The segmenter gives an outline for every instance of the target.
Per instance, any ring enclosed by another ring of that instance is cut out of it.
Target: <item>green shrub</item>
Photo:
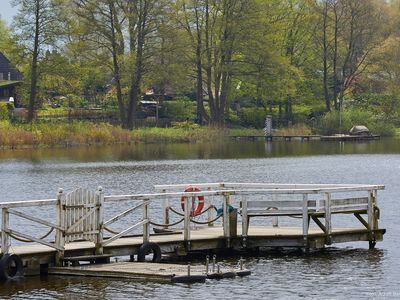
[[[0,102],[0,120],[10,120],[10,112],[11,108],[9,103],[5,102]]]
[[[351,128],[356,125],[364,125],[368,127],[373,134],[388,135],[394,135],[394,124],[389,121],[384,115],[375,114],[366,110],[358,109],[353,109],[344,110],[341,115],[341,123],[340,120],[340,115],[338,111],[332,111],[318,118],[316,124],[316,130],[318,134],[328,135],[340,133],[348,133]]]
[[[185,121],[192,120],[195,118],[196,110],[196,103],[192,101],[189,98],[185,97],[181,97],[183,98],[178,98],[173,101],[166,101],[162,104],[165,108],[165,113],[168,117],[177,121]]]
[[[242,125],[247,127],[262,128],[264,127],[265,120],[267,113],[266,113],[264,108],[250,107],[248,108],[243,108],[241,109],[239,114],[241,121]]]

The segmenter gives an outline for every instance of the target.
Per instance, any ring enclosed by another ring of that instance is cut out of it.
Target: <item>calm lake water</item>
[[[400,196],[400,140],[389,139],[362,143],[311,142],[275,142],[271,143],[238,141],[218,144],[191,144],[145,145],[61,149],[0,151],[0,202],[19,200],[54,198],[59,187],[70,190],[80,187],[94,189],[99,185],[103,186],[106,194],[153,192],[153,184],[232,181],[241,182],[311,183],[358,183],[386,185],[386,190],[379,192],[378,199],[381,210],[381,227],[387,229],[383,242],[378,243],[376,250],[368,250],[368,242],[345,244],[317,253],[306,255],[295,253],[263,253],[258,257],[245,257],[246,265],[254,272],[251,276],[241,279],[208,281],[204,284],[167,284],[110,279],[61,277],[38,277],[26,278],[14,283],[5,285],[0,283],[0,299],[121,299],[140,298],[163,299],[294,299],[298,298],[333,299],[400,299],[400,293]],[[236,265],[238,259],[222,258],[224,265]]]

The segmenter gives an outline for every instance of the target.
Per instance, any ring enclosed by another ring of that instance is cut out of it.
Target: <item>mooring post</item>
[[[214,274],[215,272],[216,259],[216,255],[213,255],[212,271]]]
[[[143,199],[143,221],[145,221],[145,223],[143,225],[143,243],[147,242],[149,241],[150,233],[150,229],[149,210],[149,199],[145,199],[144,201]]]
[[[2,214],[1,233],[2,231],[1,240],[1,246],[2,254],[7,254],[9,251],[9,215],[8,208],[4,207],[2,209]]]
[[[104,196],[103,187],[99,186],[96,192],[96,196],[97,216],[97,224],[95,224],[95,229],[96,227],[98,231],[96,245],[96,254],[100,255],[103,254],[103,247],[102,245],[103,241],[103,237],[104,209]]]
[[[206,259],[206,275],[208,275],[209,271],[209,257],[207,254]]]
[[[62,188],[61,187],[58,191],[57,195],[56,214],[56,222],[58,227],[56,230],[55,238],[55,242],[56,246],[60,249],[64,249],[65,241],[64,233],[66,228],[65,223],[65,212],[64,208],[66,200],[66,194],[64,193]],[[62,262],[63,261],[61,261],[64,256],[64,250],[57,250],[56,255],[55,265],[57,266],[61,266]]]

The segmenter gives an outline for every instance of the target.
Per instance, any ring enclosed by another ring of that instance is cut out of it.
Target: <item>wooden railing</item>
[[[80,189],[68,194],[61,190],[57,193],[57,199],[21,201],[0,203],[1,215],[1,253],[8,253],[11,239],[16,239],[22,242],[35,242],[55,249],[61,258],[64,254],[65,244],[80,239],[92,241],[95,245],[97,254],[103,253],[103,247],[118,239],[126,236],[137,228],[142,228],[143,242],[149,241],[150,226],[172,228],[183,221],[183,237],[190,249],[191,233],[191,223],[197,222],[192,209],[192,198],[202,196],[207,199],[207,220],[201,223],[212,226],[217,217],[214,208],[221,206],[220,212],[222,220],[223,236],[229,242],[231,238],[231,225],[229,221],[230,207],[236,205],[241,216],[243,245],[245,246],[248,236],[249,220],[254,217],[267,217],[273,219],[273,226],[278,226],[277,217],[297,217],[302,219],[304,243],[306,247],[311,218],[326,235],[326,244],[330,244],[330,236],[332,232],[332,214],[353,214],[370,232],[370,241],[374,240],[374,230],[378,230],[378,220],[377,191],[385,188],[380,185],[321,185],[311,184],[307,185],[250,183],[201,183],[199,184],[159,185],[155,187],[159,193],[105,196],[100,186],[95,193]],[[49,232],[41,238],[10,227],[10,216],[16,216],[23,219],[49,228]],[[39,207],[45,210],[51,207],[56,208],[56,219],[52,220],[21,211],[22,208]],[[106,204],[122,203],[126,202],[128,207],[106,220],[104,217]],[[173,206],[180,206],[183,197],[184,209],[179,222],[172,222],[169,214]],[[113,224],[135,213],[136,222],[126,221],[122,230],[116,231],[109,227]],[[155,202],[162,202],[163,223],[156,223],[161,211],[150,215],[150,209]],[[201,191],[193,192],[183,192],[189,185],[198,187]],[[54,240],[47,239],[52,231],[55,231]],[[109,232],[112,236],[104,237],[105,232]],[[361,214],[368,214],[366,221]],[[320,219],[324,218],[324,224]]]

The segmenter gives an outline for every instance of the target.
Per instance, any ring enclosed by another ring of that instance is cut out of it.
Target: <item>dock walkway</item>
[[[84,257],[117,257],[126,256],[138,259],[146,255],[143,247],[151,244],[154,253],[182,256],[194,251],[202,251],[206,253],[241,251],[245,253],[259,248],[274,248],[291,247],[305,250],[318,249],[337,243],[360,241],[367,241],[371,249],[382,239],[386,229],[379,228],[379,209],[377,203],[377,192],[385,187],[378,185],[344,185],[241,183],[201,183],[197,184],[164,185],[155,186],[157,193],[149,194],[117,195],[105,196],[101,187],[96,192],[80,189],[67,194],[60,190],[57,194],[57,199],[24,201],[0,203],[2,213],[1,228],[1,260],[12,259],[17,264],[20,259],[26,275],[38,274],[54,267],[64,267],[66,261]],[[50,228],[55,234],[38,238],[14,228],[9,219],[14,216],[18,217],[20,222],[33,222]],[[23,210],[35,206],[47,210],[51,207],[55,208],[56,215],[55,221]],[[343,227],[333,226],[332,215],[339,215],[349,218],[353,217],[359,227]],[[115,208],[116,203],[126,203],[122,210],[107,220],[104,216],[107,208],[111,206]],[[295,218],[301,226],[285,226],[279,223],[281,218]],[[164,234],[151,234],[151,227],[171,231]],[[125,227],[117,232],[108,226],[118,222]],[[19,244],[12,245],[13,240],[18,240]],[[155,211],[149,209],[156,205]],[[33,242],[26,245],[22,242]],[[4,270],[0,270],[0,276]]]

